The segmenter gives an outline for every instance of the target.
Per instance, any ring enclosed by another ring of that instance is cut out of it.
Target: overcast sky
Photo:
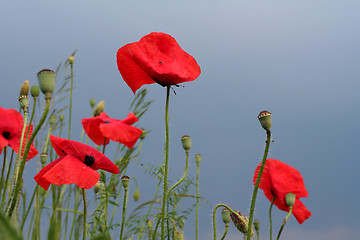
[[[200,153],[204,156],[201,166],[200,192],[206,199],[200,209],[200,235],[206,240],[211,236],[211,212],[216,203],[225,203],[248,215],[252,190],[253,172],[262,158],[266,136],[257,119],[259,111],[268,110],[273,114],[273,140],[269,157],[278,159],[298,169],[303,177],[310,196],[302,201],[314,215],[300,226],[292,216],[285,229],[283,239],[312,239],[316,240],[355,239],[360,233],[359,207],[360,195],[357,191],[360,180],[358,172],[360,162],[358,157],[360,106],[360,30],[360,2],[356,0],[330,1],[326,0],[296,1],[283,0],[263,1],[258,0],[118,1],[12,1],[2,0],[0,4],[0,77],[2,85],[0,89],[0,107],[19,109],[17,101],[19,87],[25,79],[36,85],[36,73],[43,68],[54,69],[76,49],[72,138],[78,141],[81,130],[81,119],[89,116],[88,99],[105,100],[107,113],[114,118],[125,118],[134,94],[122,79],[116,64],[116,51],[127,43],[138,41],[143,36],[154,31],[166,32],[176,38],[181,47],[196,59],[202,70],[200,77],[194,81],[182,85],[170,98],[170,164],[172,181],[181,176],[184,163],[184,155],[179,138],[186,134],[192,136],[190,176],[195,174],[194,154]],[[144,143],[141,161],[161,164],[163,155],[165,89],[158,85],[148,85],[148,99],[155,99],[154,104],[138,125],[152,131]],[[268,238],[267,212],[270,203],[259,190],[255,216],[261,221],[263,240]],[[148,179],[137,165],[133,164],[128,174],[138,176],[144,202],[152,196],[147,190]],[[275,233],[286,214],[274,208]],[[189,219],[186,228],[186,240],[194,239],[193,220]],[[241,239],[240,235],[231,226],[229,239]],[[28,171],[26,176],[33,186],[32,176]],[[219,232],[224,228],[218,218]]]

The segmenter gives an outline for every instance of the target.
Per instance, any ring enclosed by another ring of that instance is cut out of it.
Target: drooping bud
[[[258,118],[263,128],[268,131],[268,129],[269,131],[272,125],[271,113],[267,111],[262,111],[258,116]]]
[[[37,74],[39,85],[40,88],[43,93],[44,95],[45,93],[45,97],[49,96],[49,94],[53,93],[55,87],[56,73],[53,71],[48,69],[44,69],[40,71]]]
[[[190,136],[184,135],[181,139],[182,145],[185,151],[186,151],[190,150],[191,146],[191,140]]]
[[[182,231],[175,227],[173,231],[173,239],[176,240],[183,240],[183,236]]]
[[[100,187],[101,187],[99,180],[95,185],[94,188],[94,192],[97,193],[100,191]]]
[[[136,188],[133,194],[133,198],[136,203],[140,198],[140,190],[137,188]]]
[[[55,124],[55,123],[57,119],[57,117],[56,116],[52,114],[49,118],[49,122],[51,125]]]
[[[239,212],[231,212],[230,214],[232,222],[233,222],[237,229],[241,232],[246,235],[248,233],[248,229],[249,221],[247,217],[243,215]],[[254,234],[253,229],[254,228],[251,228],[251,236],[252,238]]]
[[[257,233],[258,231],[259,233],[260,224],[259,220],[255,219],[257,220],[254,220],[254,224],[253,222],[254,226],[255,229]]]
[[[36,85],[32,85],[34,86],[31,86],[30,92],[32,97],[35,98],[39,96],[40,92],[40,90],[38,86]]]
[[[222,211],[222,219],[225,224],[227,224],[231,221],[230,212],[227,208],[223,208]]]
[[[196,154],[195,157],[196,164],[199,165],[202,159],[202,158],[201,154]]]
[[[41,153],[40,156],[40,160],[43,165],[45,165],[47,162],[48,158],[48,154],[46,153]]]
[[[95,108],[94,113],[94,117],[99,116],[102,111],[103,113],[104,109],[104,101],[100,101]]]
[[[30,88],[30,85],[28,80],[27,80],[23,82],[20,89],[20,96],[28,96]]]
[[[287,194],[286,195],[286,202],[287,206],[292,207],[295,203],[296,199],[296,195],[293,193],[289,193]]]
[[[121,180],[122,184],[123,187],[126,188],[129,186],[129,182],[130,178],[127,176],[122,176]]]
[[[74,57],[72,56],[71,55],[68,59],[68,60],[71,65],[74,64]]]
[[[89,102],[92,109],[93,109],[96,103],[96,100],[93,98],[91,98]]]

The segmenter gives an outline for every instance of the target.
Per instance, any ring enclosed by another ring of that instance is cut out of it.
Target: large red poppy
[[[60,185],[76,183],[81,188],[90,189],[98,182],[100,175],[96,170],[101,169],[116,174],[120,173],[117,166],[103,154],[94,148],[82,143],[50,135],[51,142],[54,149],[59,156],[59,158],[44,167],[34,178],[37,183],[43,188],[47,190],[50,184]]]
[[[124,80],[132,90],[135,93],[138,88],[145,84],[157,83],[163,86],[167,86],[195,80],[200,74],[201,70],[194,58],[183,50],[172,36],[159,32],[153,32],[141,38],[139,42],[130,43],[120,48],[117,53],[117,60],[118,68]]]
[[[17,153],[19,153],[21,136],[23,125],[24,124],[22,115],[17,111],[13,109],[7,109],[0,107],[0,155],[2,150],[5,146],[9,146]],[[34,157],[38,152],[32,143],[28,154],[27,159],[28,160]],[[23,141],[22,154],[24,153],[28,126],[26,126],[26,130]],[[30,127],[29,137],[32,133],[32,124]]]
[[[259,188],[263,189],[265,195],[271,202],[275,196],[276,197],[274,203],[280,210],[289,211],[289,207],[287,206],[285,198],[287,193],[294,193],[296,196],[296,200],[292,210],[292,212],[295,217],[300,224],[304,222],[308,218],[311,216],[311,213],[300,200],[299,198],[304,197],[308,197],[308,193],[305,187],[303,179],[299,171],[292,167],[278,160],[274,159],[267,159],[260,181]],[[255,174],[253,180],[254,184],[255,184],[261,164],[255,169]]]
[[[137,140],[143,132],[143,131],[131,125],[132,124],[138,121],[138,120],[134,113],[129,113],[125,119],[121,120],[114,119],[109,117],[106,113],[102,112],[99,116],[95,117],[82,119],[82,123],[84,130],[91,140],[93,140],[95,144],[99,145],[108,144],[110,139],[121,143],[125,145],[129,148],[133,147]],[[106,137],[106,142],[104,141]]]

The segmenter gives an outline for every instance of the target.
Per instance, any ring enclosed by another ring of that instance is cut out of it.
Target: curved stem
[[[169,116],[168,112],[169,106],[170,86],[167,86],[166,104],[165,113],[165,127],[166,125],[165,132],[165,155],[164,172],[163,193],[163,197],[161,213],[161,240],[165,239],[165,210],[167,199],[167,187],[168,169],[169,149]]]
[[[216,219],[215,214],[216,216],[216,211],[219,207],[223,207],[228,209],[231,213],[233,213],[237,215],[240,215],[237,212],[232,210],[231,208],[224,204],[220,204],[216,205],[216,206],[213,211],[213,226],[214,236],[214,240],[216,240]]]
[[[278,234],[277,239],[278,240],[280,239],[280,236],[286,223],[292,212],[292,206],[291,208],[290,206],[289,211],[283,222],[282,226],[281,227]]]
[[[269,210],[269,216],[270,230],[270,240],[272,240],[272,216],[271,214],[273,205],[276,198],[275,195],[271,203]]]
[[[71,119],[72,107],[72,103],[73,87],[73,64],[70,63],[71,71],[71,80],[70,95],[69,112],[69,121],[68,125],[69,123],[68,135],[68,139],[70,139],[71,131]]]
[[[84,219],[83,222],[84,220],[83,225],[83,240],[87,239],[86,238],[86,233],[87,219],[86,221],[87,215],[87,206],[86,195],[85,190],[84,188],[80,189],[82,190],[83,199],[84,203],[84,211],[83,215]]]
[[[122,220],[121,227],[120,236],[120,240],[122,240],[123,233],[125,221],[126,210],[127,202],[127,197],[128,189],[126,186],[124,189],[124,196],[123,205]]]
[[[199,173],[200,163],[195,164],[197,165],[196,182],[196,210],[195,229],[196,240],[198,240],[198,220],[199,204],[199,199],[200,201],[199,196]]]
[[[181,179],[170,188],[168,192],[168,196],[169,196],[172,190],[176,187],[186,178],[188,170],[188,162],[189,152],[190,151],[186,150],[186,157],[185,170],[183,175]]]
[[[269,130],[267,130],[267,137],[265,150],[260,168],[256,181],[253,193],[251,205],[250,209],[249,220],[247,238],[247,240],[250,240],[251,238],[251,230],[253,221],[253,217],[255,206],[256,199],[259,185],[262,173],[265,166],[266,161],[269,149],[271,138],[271,131]]]
[[[229,225],[227,222],[225,225],[225,230],[223,235],[221,239],[222,240],[224,240],[226,236],[228,231]]]
[[[11,217],[14,209],[16,205],[18,195],[22,177],[26,161],[27,156],[29,152],[31,145],[38,132],[43,124],[47,116],[49,110],[51,97],[46,97],[46,106],[43,115],[34,131],[26,145],[21,163],[20,163],[18,175],[16,179],[16,185],[14,189],[14,194],[12,198],[10,207],[8,212],[8,216]],[[19,152],[21,155],[22,150],[20,148]]]

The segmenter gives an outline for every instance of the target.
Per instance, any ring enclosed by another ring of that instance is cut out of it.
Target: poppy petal
[[[105,121],[101,118],[97,117],[92,117],[94,118],[86,118],[82,119],[82,124],[85,132],[94,143],[98,145],[104,145],[105,138],[100,130],[99,125]],[[105,145],[109,143],[109,139],[106,139]]]
[[[293,207],[292,213],[299,223],[300,224],[301,224],[313,214],[305,207],[305,205],[299,200],[301,199],[296,199],[295,203]]]
[[[2,153],[2,149],[9,144],[9,141],[1,135],[0,136],[0,155]]]
[[[11,146],[15,152],[19,154],[20,144],[21,134],[17,134],[17,135],[10,139],[9,142],[9,146]],[[29,140],[32,133],[33,126],[31,125],[30,127],[29,136],[27,136],[28,128],[29,127],[27,124],[25,131],[23,141],[23,143],[21,155],[23,155],[25,150],[26,145],[26,141]],[[30,160],[31,159],[37,155],[38,153],[37,149],[34,147],[33,143],[32,143],[29,150],[26,161]]]
[[[125,119],[121,120],[123,123],[131,125],[132,124],[138,121],[138,119],[135,115],[134,113],[129,113]]]
[[[40,170],[38,174],[34,177],[35,181],[43,188],[46,190],[47,190],[50,184],[50,183],[47,179],[43,178],[44,173],[45,174],[53,167],[62,159],[66,156],[65,155],[53,161]]]
[[[70,184],[75,183],[81,188],[87,189],[91,188],[99,181],[100,175],[98,172],[87,166],[80,160],[70,155],[66,155],[51,168],[42,176],[43,180],[56,185]]]
[[[117,121],[118,122],[108,123],[104,123],[100,124],[100,129],[104,136],[111,139],[111,140],[116,141],[122,143],[128,147],[128,148],[132,148],[134,144],[135,144],[137,140],[143,132],[143,131],[133,126]]]

